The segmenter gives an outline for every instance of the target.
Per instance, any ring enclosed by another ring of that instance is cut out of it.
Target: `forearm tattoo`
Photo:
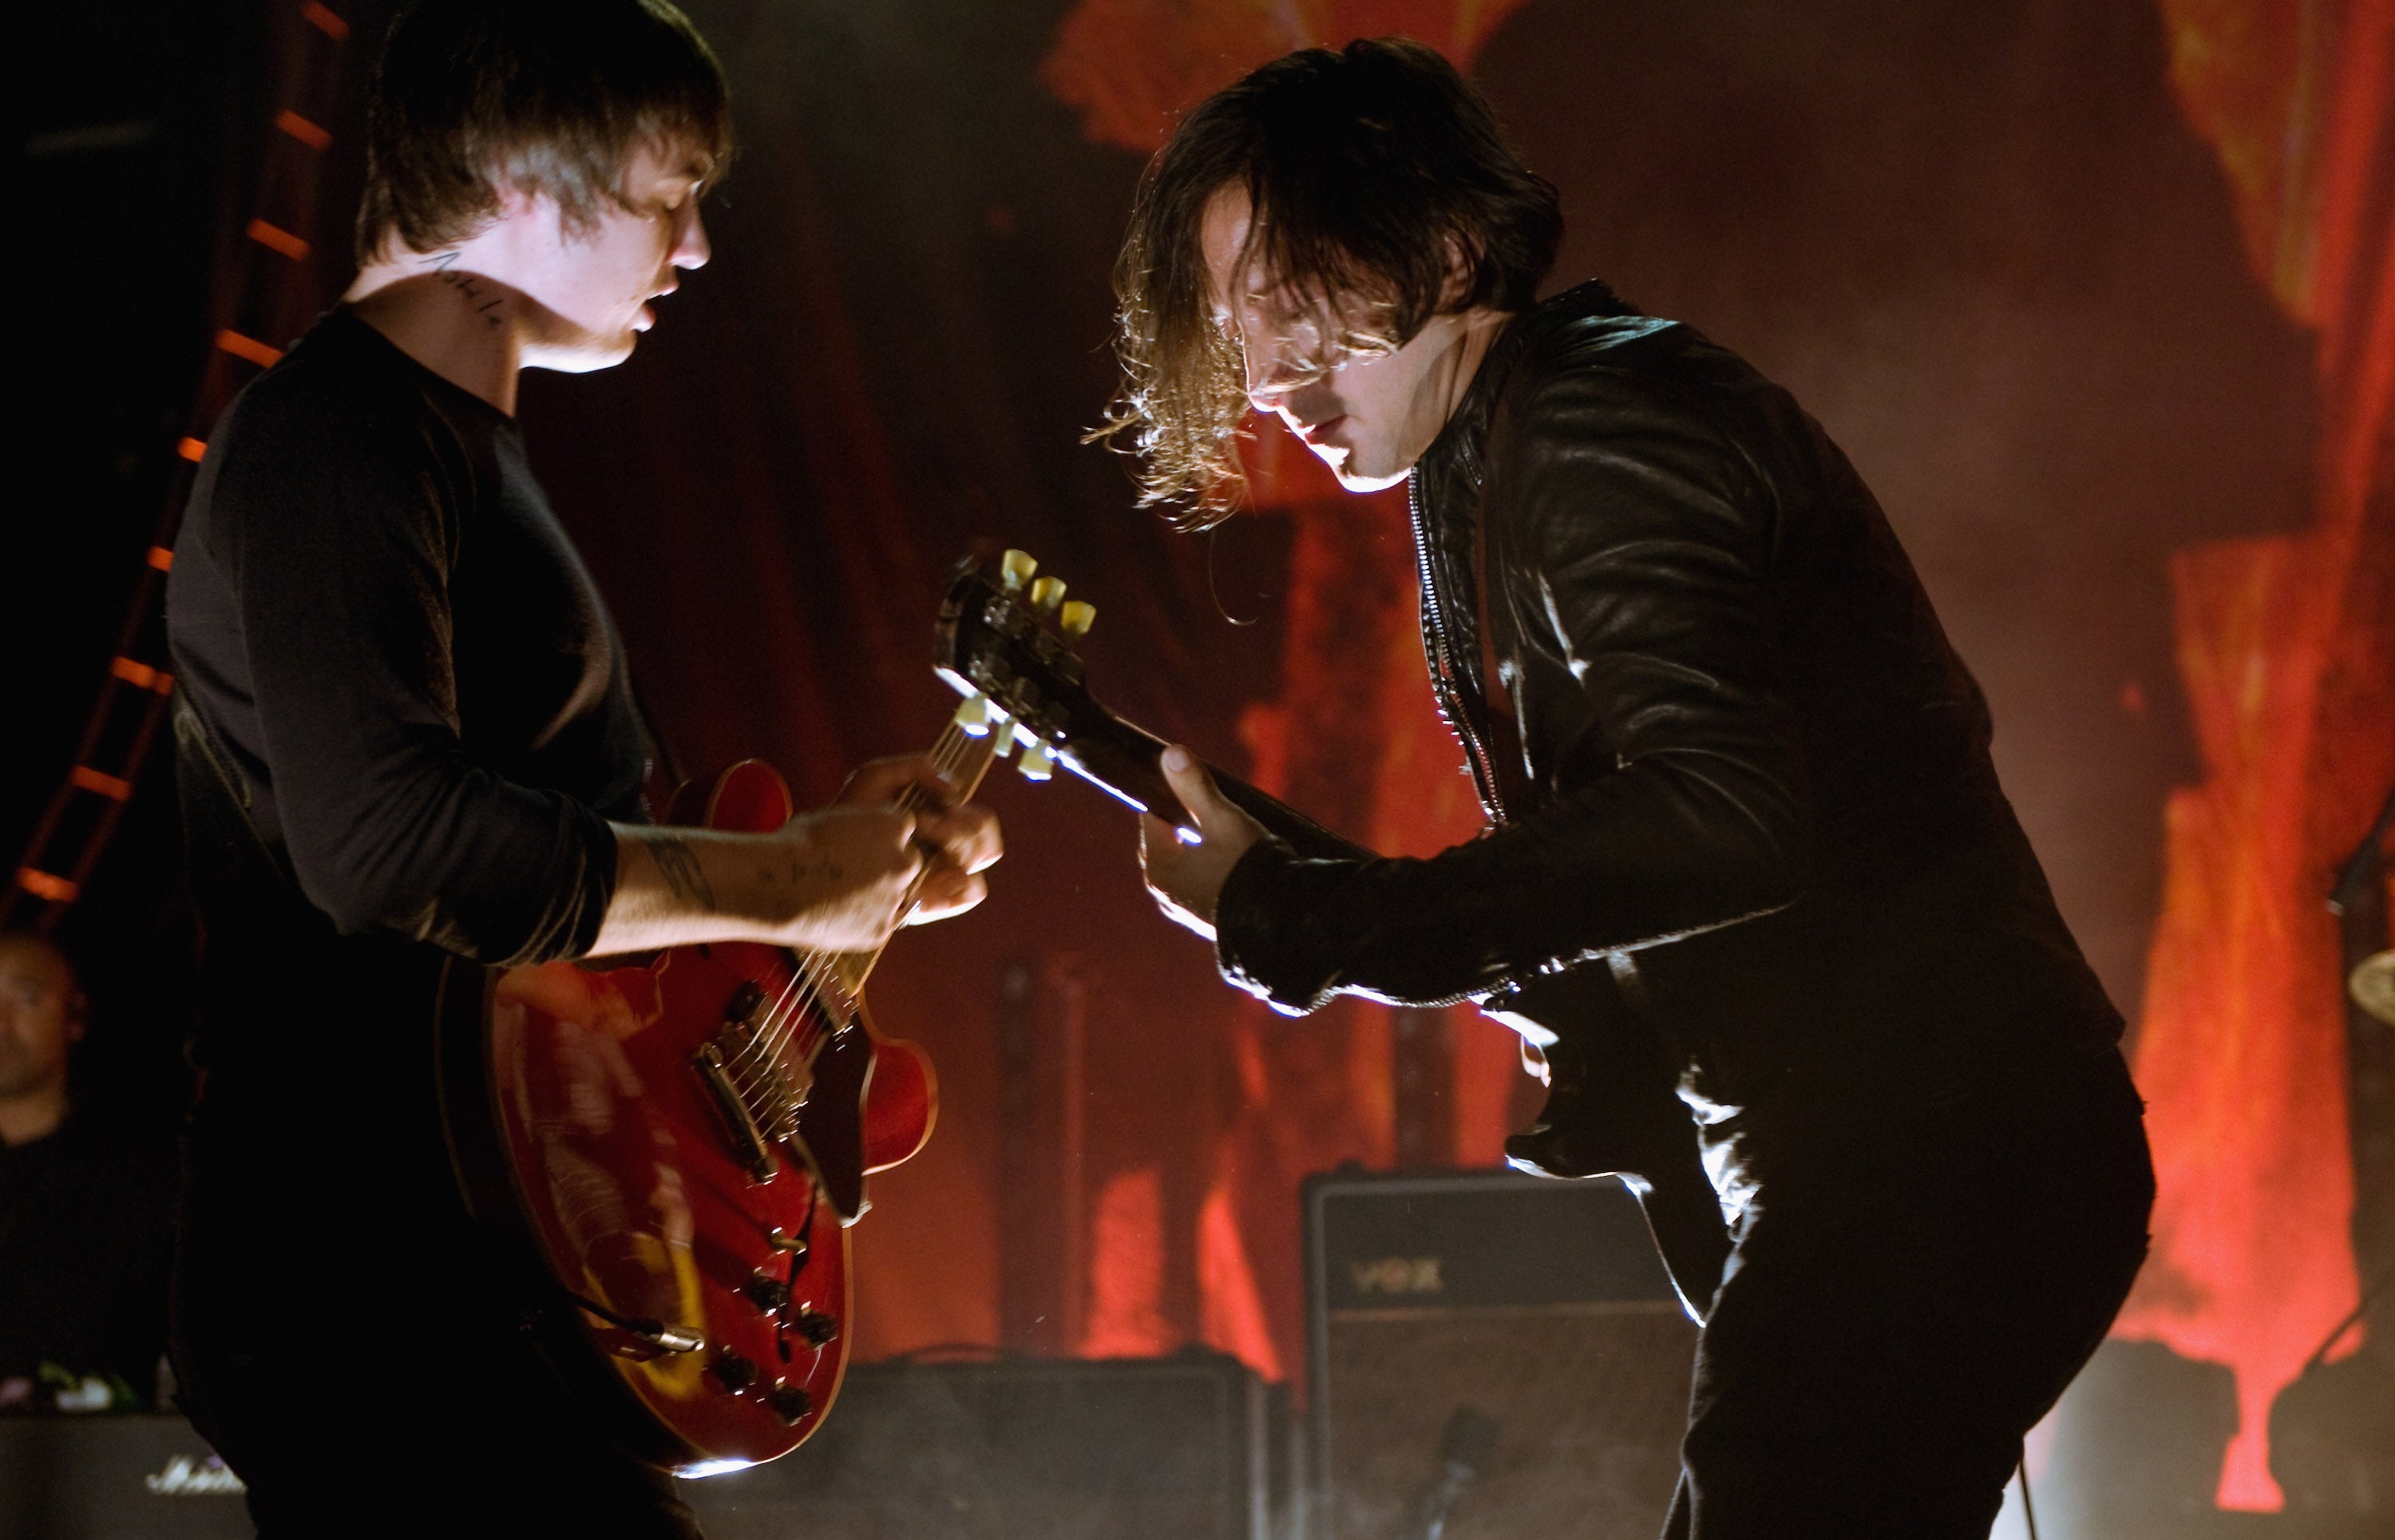
[[[712,913],[717,908],[717,901],[699,861],[685,841],[676,835],[653,832],[642,837],[667,885],[677,897]]]

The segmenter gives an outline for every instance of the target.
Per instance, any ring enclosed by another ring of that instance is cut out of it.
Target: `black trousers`
[[[2102,1339],[2144,1258],[2154,1187],[2139,1103],[2118,1055],[2108,1055],[2043,1082],[2001,1093],[1899,1138],[1822,1143],[1759,1162],[1758,1182],[1699,1348],[1682,1478],[1665,1540],[1986,1540],[2026,1431],[2049,1409]]]
[[[481,1244],[453,1197],[435,1191],[406,1201],[298,1212],[277,1202],[250,1215],[221,1194],[194,1205],[189,1193],[178,1247],[173,1353],[183,1411],[248,1488],[247,1502],[262,1540],[470,1540],[569,1534],[579,1540],[700,1540],[700,1531],[668,1475],[617,1450],[555,1378],[490,1283]]]

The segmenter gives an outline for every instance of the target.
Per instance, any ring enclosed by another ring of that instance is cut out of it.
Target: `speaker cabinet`
[[[15,1540],[247,1540],[255,1535],[240,1483],[182,1417],[164,1414],[0,1417],[0,1535]],[[374,1468],[389,1457],[377,1451],[362,1463],[363,1480],[390,1480],[396,1471]]]
[[[1344,1172],[1309,1179],[1304,1189],[1315,1489],[1309,1540],[1496,1540],[1500,1536],[1572,1535],[1575,1540],[1654,1540],[1675,1488],[1696,1334],[1674,1295],[1634,1198],[1613,1179],[1564,1183],[1488,1172],[1377,1175]]]
[[[737,1474],[684,1483],[681,1493],[714,1540],[1270,1540],[1275,1444],[1276,1397],[1237,1360],[1192,1352],[1160,1360],[1054,1361],[867,1365],[851,1369],[835,1408],[811,1440],[781,1460]]]
[[[851,1370],[835,1411],[810,1441],[778,1462],[681,1486],[710,1540],[1274,1540],[1277,1515],[1290,1507],[1287,1400],[1234,1359],[1194,1352],[1165,1359],[863,1365]],[[228,1540],[254,1535],[240,1483],[179,1415],[0,1417],[0,1536],[9,1540]],[[355,1497],[361,1517],[374,1513],[378,1489],[408,1479],[409,1461],[437,1458],[438,1429],[427,1428],[424,1452],[360,1449]]]

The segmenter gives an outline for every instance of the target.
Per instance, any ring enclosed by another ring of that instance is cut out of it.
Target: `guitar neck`
[[[1108,713],[1098,722],[1078,724],[1080,730],[1065,744],[1058,758],[1071,770],[1125,802],[1178,827],[1194,830],[1194,822],[1172,791],[1159,765],[1166,740],[1119,717]],[[1305,858],[1328,859],[1370,859],[1371,851],[1334,832],[1266,792],[1210,764],[1218,791]]]
[[[1119,716],[1092,697],[1070,644],[1087,630],[1095,613],[1083,604],[1062,604],[1063,585],[1052,577],[1030,581],[1036,564],[1021,551],[1010,551],[1002,564],[1002,582],[992,582],[971,557],[959,564],[943,604],[935,633],[934,669],[986,719],[989,709],[1024,726],[1065,766],[1135,808],[1194,833],[1194,823],[1171,789],[1159,766],[1165,740]],[[1371,854],[1253,786],[1210,766],[1219,791],[1305,858],[1370,859]],[[1077,607],[1083,613],[1069,627],[1064,623]]]

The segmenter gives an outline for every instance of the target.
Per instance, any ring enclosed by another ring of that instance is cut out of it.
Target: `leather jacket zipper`
[[[1444,610],[1434,577],[1430,554],[1430,532],[1421,496],[1422,471],[1418,466],[1408,478],[1408,505],[1412,526],[1422,602],[1433,656],[1431,659],[1441,713],[1467,753],[1485,808],[1494,821],[1504,817],[1495,771],[1485,744],[1474,728],[1462,697]]]

